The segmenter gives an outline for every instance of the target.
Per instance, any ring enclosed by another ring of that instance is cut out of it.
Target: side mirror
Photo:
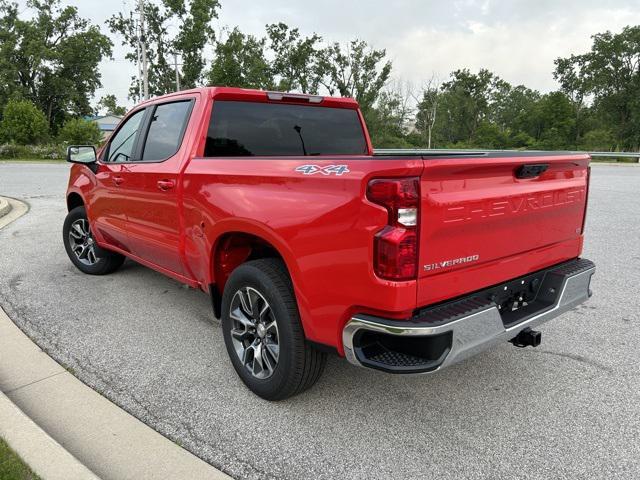
[[[87,165],[95,164],[97,160],[96,150],[94,146],[69,146],[67,150],[67,156],[66,160],[71,163],[75,163]]]

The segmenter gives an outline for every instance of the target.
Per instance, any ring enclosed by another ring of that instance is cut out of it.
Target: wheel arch
[[[77,192],[73,191],[68,193],[66,199],[67,211],[70,211],[77,207],[86,205],[82,196]]]
[[[215,315],[219,318],[221,311],[221,300],[223,291],[228,278],[235,268],[248,261],[263,258],[278,258],[282,260],[292,281],[294,291],[304,329],[306,323],[307,311],[300,293],[300,282],[299,268],[294,256],[284,240],[277,233],[262,225],[252,223],[240,222],[236,219],[224,227],[217,229],[217,235],[213,238],[209,262],[210,276],[211,281],[209,286]]]

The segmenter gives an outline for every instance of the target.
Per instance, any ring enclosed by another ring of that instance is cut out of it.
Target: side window
[[[144,109],[137,112],[127,120],[124,124],[118,131],[112,139],[109,146],[107,161],[111,162],[118,161],[129,161],[132,155],[135,144],[135,140],[143,118],[144,116]]]
[[[159,161],[164,160],[172,156],[179,150],[191,109],[192,101],[181,101],[171,103],[158,105],[155,110],[153,117],[151,121],[142,156],[142,161]]]

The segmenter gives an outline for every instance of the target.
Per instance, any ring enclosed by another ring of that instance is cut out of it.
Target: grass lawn
[[[6,442],[0,438],[0,479],[5,480],[39,480],[39,477],[32,472],[29,468],[9,447]]]

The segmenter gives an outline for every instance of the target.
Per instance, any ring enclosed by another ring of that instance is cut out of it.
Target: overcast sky
[[[465,67],[474,70],[485,67],[514,84],[523,84],[542,91],[549,91],[558,87],[552,76],[555,58],[588,50],[591,44],[590,35],[608,30],[619,31],[625,26],[637,24],[640,18],[640,0],[350,0],[309,1],[305,0],[221,0],[222,7],[216,26],[238,26],[244,32],[263,35],[265,24],[282,21],[307,33],[317,32],[328,41],[347,41],[356,37],[365,40],[376,48],[385,48],[393,64],[393,76],[418,84],[435,74],[444,80],[452,70]],[[125,51],[118,38],[114,38],[114,60],[104,61],[101,67],[104,88],[97,94],[98,99],[103,93],[115,93],[122,104],[130,104],[127,97],[130,78],[136,71],[135,66],[124,60]],[[63,3],[77,6],[82,16],[90,19],[108,33],[104,21],[117,11],[133,9],[135,0],[63,0]],[[22,6],[27,0],[19,0]]]

